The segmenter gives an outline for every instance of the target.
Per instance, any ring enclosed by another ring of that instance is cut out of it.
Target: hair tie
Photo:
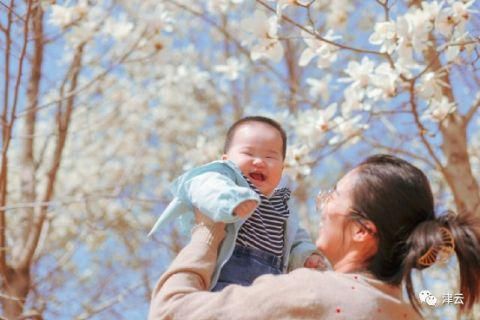
[[[420,257],[417,261],[418,265],[425,267],[429,267],[436,262],[442,262],[440,263],[446,262],[454,251],[455,247],[454,239],[452,234],[450,230],[445,227],[441,227],[440,231],[442,239],[442,244],[438,245],[432,245],[425,254]]]

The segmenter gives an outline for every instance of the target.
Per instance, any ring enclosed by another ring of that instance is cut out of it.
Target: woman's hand
[[[194,208],[195,218],[196,225],[204,225],[209,228],[211,228],[215,226],[220,224],[223,225],[225,224],[222,222],[216,222],[210,218],[206,215],[204,215],[201,211],[196,208]]]

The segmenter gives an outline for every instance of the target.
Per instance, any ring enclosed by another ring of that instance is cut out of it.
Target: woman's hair
[[[462,311],[469,311],[480,296],[480,220],[467,213],[457,215],[449,213],[437,218],[434,212],[434,201],[428,179],[422,171],[406,161],[390,155],[374,155],[362,162],[356,169],[358,176],[353,192],[353,208],[365,214],[376,225],[378,238],[378,251],[368,262],[367,269],[379,279],[393,285],[399,285],[404,279],[409,298],[414,308],[418,311],[420,306],[415,297],[412,282],[411,273],[414,268],[421,270],[429,266],[424,261],[425,257],[435,260],[440,248],[445,248],[445,238],[451,242],[457,256],[460,270],[460,289],[464,296],[464,303],[461,307]]]

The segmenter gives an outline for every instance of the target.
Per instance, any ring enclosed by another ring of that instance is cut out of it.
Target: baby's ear
[[[228,158],[227,154],[224,154],[221,156],[221,160],[227,160]]]

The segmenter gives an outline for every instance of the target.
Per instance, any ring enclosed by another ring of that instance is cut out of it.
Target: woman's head
[[[431,221],[435,219],[433,198],[430,186],[427,178],[422,171],[406,161],[390,155],[376,155],[366,159],[355,169],[358,174],[357,182],[352,195],[353,207],[367,215],[368,219],[372,221],[377,228],[378,244],[378,250],[369,263],[368,269],[380,279],[393,284],[399,284],[403,278],[403,274],[401,265],[407,249],[407,240],[417,226],[424,221]]]
[[[376,252],[377,245],[376,234],[376,227],[364,214],[355,209],[353,196],[358,180],[358,171],[354,169],[346,174],[334,187],[327,191],[319,193],[317,200],[317,209],[320,209],[322,213],[319,234],[316,243],[317,248],[326,255],[334,267],[336,271],[347,272],[365,267],[366,255],[371,256]]]
[[[323,219],[326,225],[320,232],[317,245],[335,265],[335,261],[349,260],[352,255],[356,258],[355,264],[372,273],[375,277],[392,285],[398,285],[405,279],[409,296],[416,307],[410,273],[413,268],[422,269],[428,266],[421,262],[425,255],[445,245],[445,233],[455,244],[454,248],[459,260],[462,292],[466,295],[465,308],[469,308],[480,294],[480,232],[478,219],[465,215],[460,216],[452,215],[436,218],[434,211],[434,202],[430,185],[426,176],[421,170],[406,161],[390,155],[375,155],[363,161],[338,182],[335,190],[323,205]],[[335,224],[334,216],[341,216],[344,222]],[[355,256],[355,252],[362,252],[363,257]],[[333,230],[325,230],[328,225]],[[437,258],[434,254],[433,261]]]

